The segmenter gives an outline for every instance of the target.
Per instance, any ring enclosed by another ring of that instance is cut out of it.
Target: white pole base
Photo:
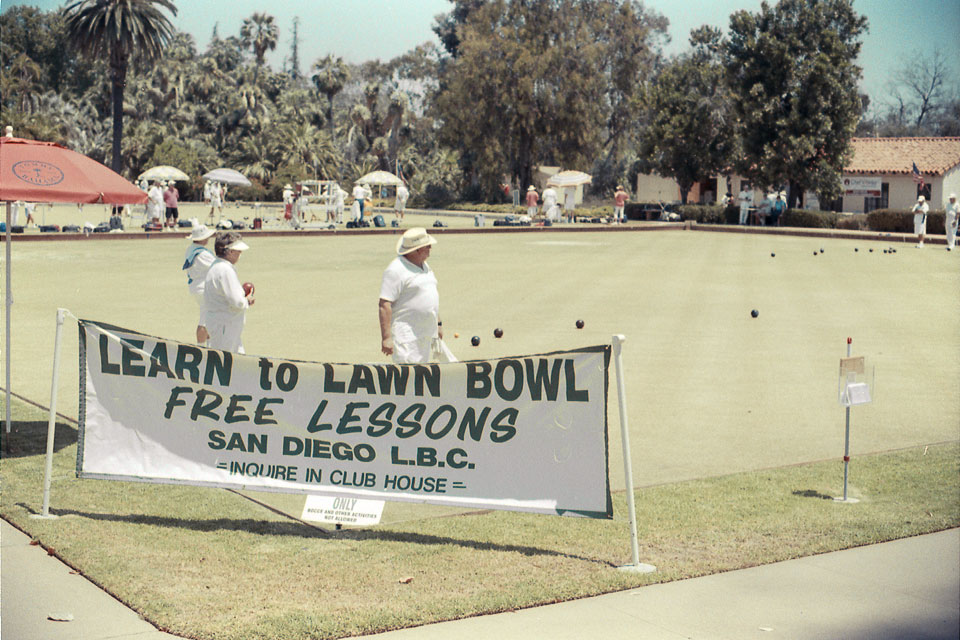
[[[858,503],[860,499],[853,498],[847,497],[849,498],[838,497],[833,498],[834,502],[852,504]]]
[[[643,574],[656,572],[656,567],[649,564],[640,563],[636,564],[630,564],[617,567],[617,570],[635,573],[641,573]]]
[[[45,514],[47,515],[39,514],[30,514],[28,518],[35,519],[40,519],[49,520],[58,519],[59,516],[52,514]]]

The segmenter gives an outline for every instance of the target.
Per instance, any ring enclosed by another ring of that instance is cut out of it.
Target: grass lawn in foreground
[[[638,575],[614,569],[631,559],[623,493],[614,494],[615,520],[604,521],[496,512],[388,524],[367,530],[345,530],[326,537],[313,528],[268,511],[226,490],[71,479],[76,452],[76,432],[62,424],[54,466],[54,521],[29,519],[43,485],[44,413],[17,402],[11,455],[3,460],[2,514],[72,565],[162,629],[193,638],[234,640],[332,638],[522,607],[739,568],[944,529],[960,524],[960,448],[954,443],[858,457],[853,468],[853,494],[862,502],[848,505],[831,500],[840,466],[829,461],[637,489],[641,560],[658,566],[656,574]]]

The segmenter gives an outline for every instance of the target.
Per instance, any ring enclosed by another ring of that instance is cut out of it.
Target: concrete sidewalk
[[[754,638],[874,640],[956,640],[960,635],[960,529],[748,569],[503,614],[482,616],[375,635],[385,640],[532,639],[556,640],[590,638],[648,640],[691,638],[737,640]],[[36,546],[29,546],[29,537],[0,520],[2,583],[0,587],[0,630],[3,640],[158,640],[175,638],[160,632],[109,595]],[[48,619],[70,613],[74,620],[62,623]]]

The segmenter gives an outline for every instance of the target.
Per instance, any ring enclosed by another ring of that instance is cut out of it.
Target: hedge
[[[869,229],[875,231],[913,233],[914,214],[912,211],[884,209],[878,209],[867,214],[867,224]],[[941,211],[934,211],[927,214],[926,229],[927,234],[945,234],[945,213]]]

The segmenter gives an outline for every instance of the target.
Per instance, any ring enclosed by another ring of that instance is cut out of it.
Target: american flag
[[[924,179],[919,170],[915,162],[912,165],[912,180],[916,183],[922,188],[924,187],[925,183]]]

